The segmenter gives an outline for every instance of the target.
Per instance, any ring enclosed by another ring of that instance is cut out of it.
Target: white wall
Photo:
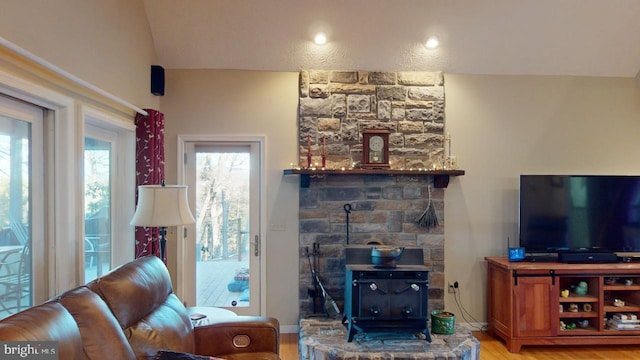
[[[101,0],[97,1],[77,0],[2,0],[0,7],[0,36],[60,68],[140,108],[158,108],[159,99],[150,94],[150,65],[155,64],[156,58],[154,46],[142,1],[122,0]]]
[[[161,103],[161,110],[165,115],[165,141],[166,171],[168,183],[176,183],[177,136],[200,134],[223,135],[265,135],[266,141],[267,218],[264,222],[267,227],[267,237],[264,242],[266,249],[267,305],[266,314],[278,318],[282,325],[298,325],[298,197],[299,181],[298,176],[283,176],[283,170],[297,160],[297,125],[298,73],[212,70],[168,70],[166,80],[165,95]],[[285,224],[284,231],[271,231],[271,223]],[[168,252],[173,254],[177,251],[175,242],[168,242]]]
[[[518,231],[518,183],[520,174],[556,173],[561,174],[640,174],[640,140],[640,90],[635,87],[633,78],[598,78],[507,76],[472,76],[445,74],[446,105],[446,126],[452,137],[452,152],[457,155],[459,166],[467,172],[464,176],[453,179],[445,193],[445,282],[459,281],[462,303],[478,321],[486,321],[486,273],[485,256],[506,256],[507,236],[517,245]],[[447,294],[445,300],[447,310],[460,314],[452,296]]]

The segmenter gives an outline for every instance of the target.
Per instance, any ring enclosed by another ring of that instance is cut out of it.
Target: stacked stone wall
[[[375,72],[353,71],[301,71],[299,81],[300,90],[299,113],[299,167],[307,168],[307,154],[311,143],[312,164],[321,164],[322,149],[326,144],[326,169],[359,168],[362,158],[362,132],[369,129],[390,130],[390,165],[392,169],[427,168],[441,164],[444,158],[444,88],[443,77],[440,72]]]
[[[361,245],[377,240],[390,245],[423,247],[424,264],[430,268],[429,310],[444,309],[444,189],[434,189],[431,176],[417,175],[350,175],[313,175],[309,188],[300,188],[299,234],[299,305],[302,318],[313,313],[315,309],[308,291],[313,284],[306,252],[312,252],[316,243],[318,247],[317,272],[329,294],[344,310],[345,247],[349,245]],[[437,72],[301,71],[299,81],[299,167],[307,167],[308,141],[311,143],[312,164],[321,164],[322,147],[326,145],[326,169],[359,168],[362,156],[362,131],[369,129],[385,129],[390,131],[390,165],[391,169],[430,168],[435,164],[441,164],[444,157],[444,86],[442,73]],[[428,207],[430,191],[440,226],[428,229],[419,226],[416,220]],[[348,245],[345,204],[350,204]]]

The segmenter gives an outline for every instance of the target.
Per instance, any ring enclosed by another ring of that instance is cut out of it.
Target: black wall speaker
[[[158,96],[164,96],[165,80],[164,68],[158,65],[151,65],[151,94]]]

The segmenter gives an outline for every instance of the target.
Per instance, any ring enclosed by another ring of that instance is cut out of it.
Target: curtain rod
[[[1,37],[0,38],[0,45],[1,45],[18,54],[71,81],[77,84],[87,88],[117,103],[135,111],[140,114],[145,116],[149,115],[146,111],[131,104],[114,95],[75,76],[28,51],[13,43]]]

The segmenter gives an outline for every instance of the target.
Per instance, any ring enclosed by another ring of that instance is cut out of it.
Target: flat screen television
[[[640,176],[612,176],[592,175],[588,176],[570,175],[520,175],[519,234],[520,245],[529,254],[569,252],[640,252]]]

